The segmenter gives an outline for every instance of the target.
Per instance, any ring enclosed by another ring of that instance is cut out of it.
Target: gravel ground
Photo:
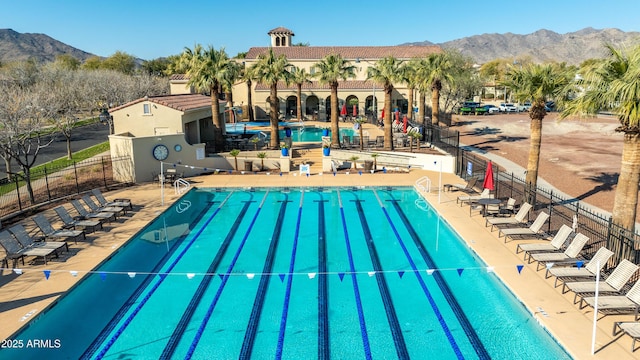
[[[557,113],[549,113],[543,121],[543,129],[539,176],[563,192],[608,212],[612,211],[616,185],[620,169],[623,135],[615,131],[619,123],[614,117],[595,118],[586,120],[578,119],[566,119],[558,122]],[[460,131],[460,141],[466,145],[471,145],[510,160],[525,168],[529,150],[530,119],[527,113],[478,116],[455,116],[456,124],[455,128]]]

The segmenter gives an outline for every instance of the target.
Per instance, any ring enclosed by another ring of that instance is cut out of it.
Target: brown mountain
[[[11,29],[0,29],[0,62],[7,62],[11,61],[33,59],[40,62],[54,61],[57,55],[68,54],[82,61],[94,55],[63,43],[44,34],[24,33],[19,33]]]
[[[617,47],[622,46],[628,46],[640,43],[640,32],[625,32],[618,29],[601,29],[586,28],[579,31],[563,34],[543,29],[527,35],[520,35],[511,33],[499,34],[485,34],[472,36],[437,44],[444,48],[456,49],[473,58],[475,62],[481,64],[499,58],[529,57],[537,62],[559,61],[577,65],[588,58],[605,57],[603,43],[610,43]],[[403,44],[404,45],[434,45],[428,41]]]

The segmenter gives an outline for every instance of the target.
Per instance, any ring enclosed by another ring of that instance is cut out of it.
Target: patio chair
[[[105,207],[111,206],[122,207],[126,209],[132,210],[133,208],[132,203],[130,199],[121,198],[117,198],[112,201],[108,201],[104,196],[101,191],[97,188],[91,190],[92,193],[97,200],[100,206]]]
[[[89,195],[85,195],[81,197],[83,201],[89,208],[93,213],[105,212],[114,213],[117,219],[117,215],[124,215],[125,211],[123,207],[115,206],[108,206],[102,207],[95,203]]]
[[[71,201],[72,205],[76,210],[82,219],[97,219],[102,222],[107,221],[111,222],[116,220],[116,214],[112,212],[91,212],[87,211],[83,205],[81,204],[79,200],[75,199]]]
[[[504,226],[513,225],[517,225],[526,223],[528,214],[531,209],[532,209],[532,205],[528,203],[524,203],[514,217],[505,218],[499,217],[501,218],[487,218],[485,222],[485,226],[491,225],[490,231],[493,231],[494,227],[499,228],[500,225],[506,225]]]
[[[471,195],[459,196],[457,197],[457,201],[460,205],[461,206],[465,203],[469,203],[471,206],[473,202],[482,198],[488,198],[491,196],[490,191],[490,189],[483,189],[482,193],[478,195]]]
[[[360,144],[360,136],[354,136],[352,137],[351,148],[359,148]]]
[[[516,253],[523,252],[525,262],[531,253],[559,252],[562,248],[567,240],[569,235],[572,233],[572,229],[568,226],[563,224],[549,243],[527,243],[519,244],[516,248]]]
[[[498,237],[505,236],[505,244],[508,238],[514,240],[515,237],[543,237],[545,232],[541,231],[542,227],[546,222],[549,218],[549,213],[541,212],[531,225],[527,228],[501,228],[499,231]]]
[[[64,229],[58,230],[54,229],[49,220],[45,218],[42,214],[36,214],[32,219],[43,234],[44,234],[45,238],[70,239],[73,239],[77,244],[77,239],[81,236],[83,240],[86,239],[86,233],[82,230],[72,230]]]
[[[613,255],[613,252],[605,247],[601,247],[586,265],[578,267],[572,265],[567,267],[563,266],[556,266],[547,268],[545,279],[555,275],[554,287],[558,287],[558,281],[562,281],[582,279],[595,278],[597,273],[601,271]]]
[[[623,334],[629,335],[632,339],[631,350],[632,354],[636,349],[636,345],[635,347],[636,342],[640,337],[640,322],[635,321],[633,322],[615,322],[613,328],[613,337],[618,335]]]
[[[499,213],[501,215],[511,215],[515,214],[515,209],[516,199],[512,198],[509,198],[504,206],[500,206]]]
[[[343,135],[342,147],[345,148],[350,148],[351,146],[351,137],[348,135]]]
[[[546,266],[547,263],[562,263],[569,264],[579,262],[578,256],[588,241],[588,237],[583,234],[579,233],[574,236],[574,237],[568,247],[561,253],[536,253],[530,254],[529,258],[530,262],[537,261],[537,270],[541,270],[541,266]]]
[[[384,136],[377,136],[376,138],[376,142],[375,147],[378,148],[383,148],[384,146]]]
[[[45,265],[47,264],[47,257],[53,254],[57,257],[57,253],[54,249],[40,248],[23,248],[15,237],[7,231],[4,230],[0,232],[0,245],[5,251],[8,259],[13,260],[13,267],[16,267],[18,260],[22,260],[22,264],[25,265],[24,257],[29,256],[33,256],[37,258],[43,258]]]
[[[564,293],[568,290],[574,292],[574,304],[578,302],[577,300],[579,296],[582,297],[586,294],[594,294],[597,288],[598,294],[620,294],[620,292],[640,267],[626,259],[623,259],[609,276],[603,281],[598,282],[594,281],[564,282],[562,292]],[[582,309],[582,303],[580,307]]]
[[[22,224],[17,224],[8,229],[10,233],[12,233],[16,239],[25,249],[32,248],[37,248],[54,249],[58,253],[64,248],[68,252],[69,250],[67,242],[46,241],[42,241],[36,242],[34,238],[28,234],[28,233]]]
[[[472,177],[470,178],[469,178],[466,184],[445,184],[444,183],[443,188],[449,191],[463,191],[469,193],[475,193],[474,187],[479,179],[476,177]]]
[[[634,321],[638,320],[640,312],[640,280],[633,285],[625,295],[618,295],[598,296],[597,301],[597,305],[598,311],[604,314],[614,313],[618,314],[627,313],[634,313]],[[596,302],[596,297],[583,297],[581,304],[585,304],[595,308]]]
[[[103,228],[102,222],[98,220],[94,220],[74,219],[62,205],[53,209],[64,223],[63,229],[73,229],[80,228],[86,231],[94,232],[98,229],[102,230]]]

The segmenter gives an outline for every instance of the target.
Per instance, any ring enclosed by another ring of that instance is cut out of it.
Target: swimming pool
[[[193,189],[150,224],[49,309],[34,320],[13,339],[57,339],[61,346],[53,349],[0,349],[1,358],[87,358],[302,359],[383,359],[394,358],[439,359],[514,359],[566,359],[570,358],[524,308],[412,188]]]
[[[279,132],[280,139],[284,139],[286,134],[283,128],[285,126],[290,128],[292,141],[297,142],[320,142],[322,139],[322,133],[326,128],[311,126],[299,126],[299,123],[280,123],[281,130]],[[268,136],[270,135],[269,124],[267,123],[245,123],[227,124],[227,134],[236,134],[247,133],[252,134],[261,132]],[[353,128],[347,127],[340,127],[340,139],[342,140],[343,136],[348,136],[359,135]]]

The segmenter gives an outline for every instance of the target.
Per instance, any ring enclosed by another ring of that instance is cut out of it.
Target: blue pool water
[[[154,359],[158,358],[229,359],[520,359],[570,359],[550,336],[435,212],[410,188],[382,188],[237,189],[193,189],[150,224],[49,309],[31,321],[30,325],[12,338],[17,340],[42,339],[58,340],[59,348],[0,349],[0,358],[57,358]],[[53,273],[49,281],[65,275]]]
[[[282,127],[286,126],[290,127],[291,133],[292,141],[297,142],[320,142],[322,139],[323,128],[311,126],[298,126],[297,123],[280,123],[281,130],[279,132],[280,139],[284,138],[286,134]],[[269,130],[265,128],[258,130],[253,127],[260,126],[268,127],[269,123],[259,123],[253,122],[251,123],[245,123],[227,124],[226,130],[228,134],[237,134],[246,133],[250,134],[262,132],[268,135],[271,134]],[[358,135],[358,132],[349,127],[340,127],[340,139],[342,140],[343,136],[349,136]],[[246,132],[244,129],[245,125],[247,128]]]

